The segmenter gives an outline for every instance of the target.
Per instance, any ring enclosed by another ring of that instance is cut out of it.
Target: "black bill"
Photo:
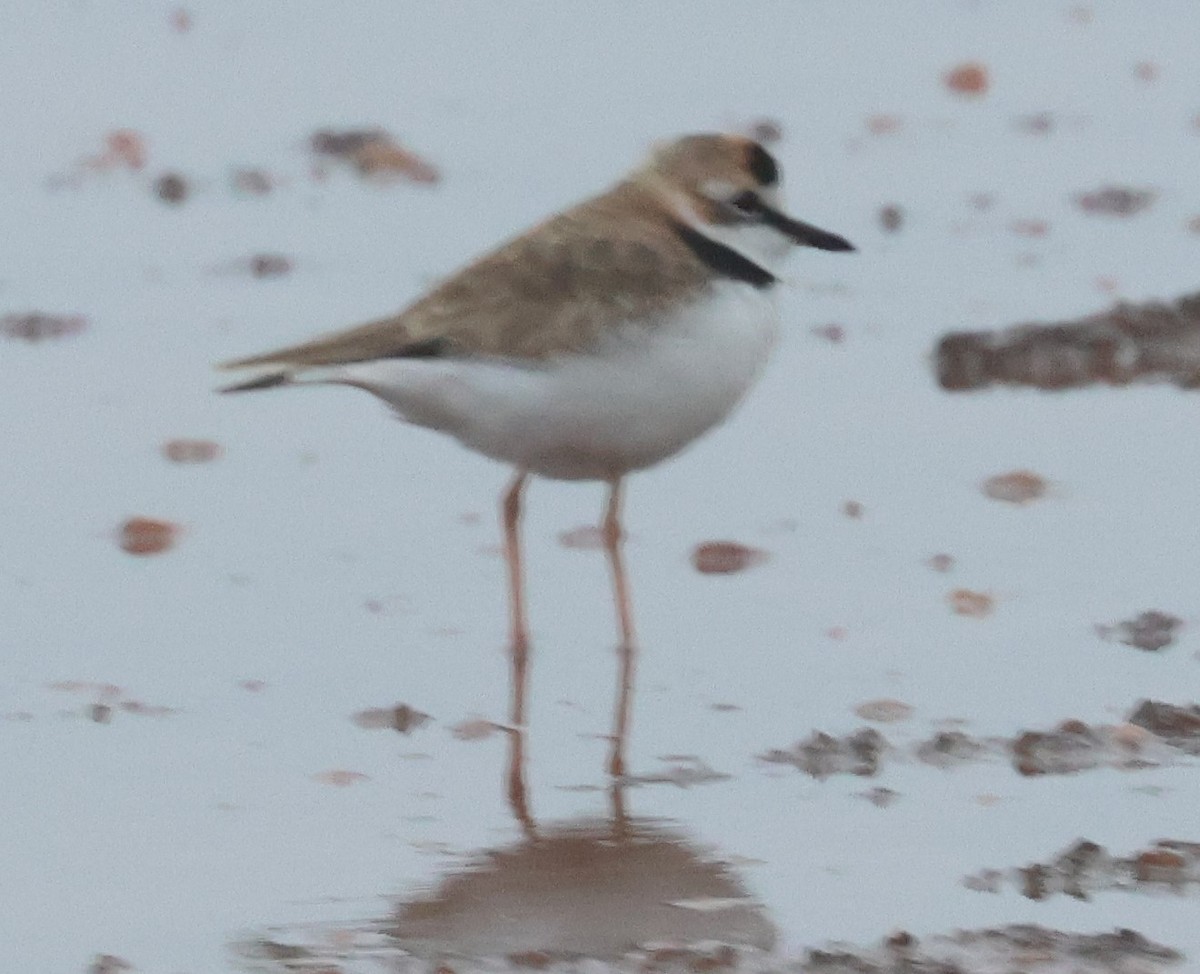
[[[823,230],[805,222],[794,219],[762,203],[759,212],[762,222],[786,235],[798,245],[812,247],[828,251],[841,252],[856,251],[855,247],[843,237]]]

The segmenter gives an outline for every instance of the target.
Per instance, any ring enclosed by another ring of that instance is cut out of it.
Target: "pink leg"
[[[508,797],[511,809],[527,834],[533,835],[534,826],[528,803],[524,769],[525,763],[525,731],[528,676],[529,640],[524,598],[524,583],[519,532],[523,491],[528,478],[527,472],[518,471],[503,497],[502,512],[509,591],[511,687],[510,721],[510,757],[508,773]]]
[[[621,777],[626,773],[625,750],[628,736],[636,660],[636,645],[629,592],[622,553],[623,532],[620,520],[620,508],[623,482],[618,478],[611,483],[608,503],[602,529],[605,548],[609,559],[613,581],[614,600],[616,604],[620,637],[618,648],[619,678],[609,763],[609,773],[614,777]]]

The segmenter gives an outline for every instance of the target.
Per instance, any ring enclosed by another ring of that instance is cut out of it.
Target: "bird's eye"
[[[758,213],[761,208],[761,201],[757,194],[750,190],[745,190],[737,194],[729,199],[729,203],[733,208],[746,215]]]

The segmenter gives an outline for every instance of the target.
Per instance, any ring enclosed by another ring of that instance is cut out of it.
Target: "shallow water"
[[[917,25],[907,5],[665,2],[650,5],[294,3],[279,9],[215,1],[188,5],[190,26],[159,3],[0,5],[0,56],[8,151],[0,154],[0,315],[63,315],[0,327],[0,769],[1,953],[12,970],[239,970],[254,949],[268,969],[418,963],[445,952],[553,967],[552,950],[694,969],[836,963],[806,951],[849,942],[879,967],[953,952],[969,970],[1032,962],[1195,966],[1200,950],[1194,884],[1027,898],[1007,872],[1050,862],[1083,839],[1131,861],[1160,842],[1195,843],[1198,778],[1190,751],[1133,719],[1143,699],[1186,709],[1196,704],[1196,575],[1200,514],[1193,394],[1172,386],[944,393],[932,354],[943,334],[1080,318],[1121,300],[1170,300],[1195,290],[1200,13],[1190,4],[930,4]],[[760,121],[776,124],[792,210],[856,243],[857,257],[798,254],[782,304],[786,339],[761,385],[729,425],[629,486],[627,550],[642,646],[625,783],[604,774],[618,666],[604,556],[586,541],[603,504],[600,488],[534,483],[526,521],[533,642],[526,735],[507,728],[509,667],[495,505],[509,472],[391,419],[376,402],[346,390],[217,398],[210,363],[393,311],[478,250],[611,181],[663,135]],[[381,125],[440,173],[440,181],[377,183],[309,151],[313,132]],[[1125,217],[1087,211],[1076,200],[1114,185],[1155,192],[1147,208]],[[1157,651],[1126,644],[1118,627],[1150,610],[1181,621]],[[948,91],[942,74],[970,59],[988,66],[991,88],[973,99]],[[1045,485],[1021,503],[995,497],[989,478],[1026,471]],[[698,572],[713,541],[746,546],[738,572]],[[143,168],[107,146],[119,128],[144,139]],[[1145,939],[1085,939],[1126,927]]]

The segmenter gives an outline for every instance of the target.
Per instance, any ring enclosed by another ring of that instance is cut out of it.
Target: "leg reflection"
[[[602,528],[605,549],[609,559],[619,628],[618,663],[619,668],[618,685],[608,770],[611,776],[618,779],[626,773],[625,755],[629,729],[636,660],[636,646],[630,598],[622,553],[623,531],[620,519],[622,481],[618,478],[611,482],[608,505]]]

